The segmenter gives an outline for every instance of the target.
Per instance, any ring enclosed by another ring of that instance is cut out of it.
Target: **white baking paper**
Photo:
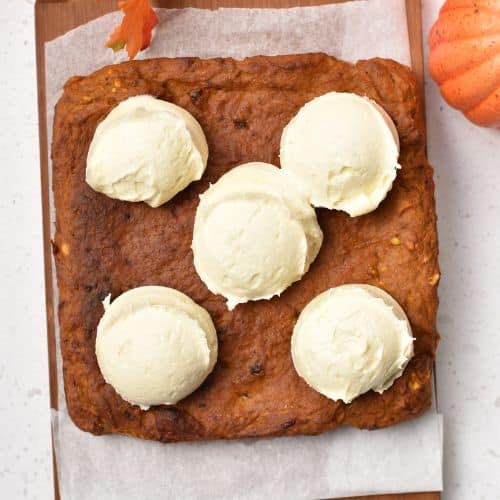
[[[320,436],[170,444],[147,442],[120,436],[94,437],[77,429],[69,419],[64,398],[60,352],[57,352],[59,411],[53,411],[53,430],[60,490],[63,500],[166,499],[287,499],[326,498],[367,494],[442,490],[442,419],[434,409],[419,419],[387,429],[370,432],[344,428]],[[161,22],[151,47],[138,58],[193,56],[205,57],[289,54],[321,51],[349,61],[378,56],[391,58],[409,65],[410,57],[404,0],[361,0],[341,4],[287,9],[221,9],[213,11],[200,9],[158,10]],[[125,54],[103,49],[103,45],[112,29],[120,22],[120,14],[113,13],[82,26],[47,44],[45,49],[48,129],[51,138],[54,106],[61,94],[64,82],[73,75],[85,75],[103,66],[125,60]],[[54,282],[55,301],[57,305],[57,286]],[[56,323],[56,337],[60,329]]]

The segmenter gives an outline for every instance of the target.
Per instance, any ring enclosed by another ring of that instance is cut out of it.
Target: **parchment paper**
[[[60,489],[63,500],[166,499],[297,499],[348,496],[367,494],[442,490],[442,419],[434,409],[419,419],[387,429],[371,432],[345,428],[319,436],[173,444],[147,442],[120,436],[95,437],[77,430],[68,417],[63,391],[61,357],[58,351],[59,411],[53,411],[53,429]],[[140,54],[139,58],[190,56],[211,57],[285,54],[321,51],[350,61],[377,56],[392,58],[409,65],[410,59],[404,0],[361,0],[342,4],[286,9],[221,9],[213,11],[199,9],[157,10],[161,21],[151,48]],[[120,14],[113,13],[78,28],[46,45],[46,75],[48,130],[51,138],[54,106],[61,94],[64,82],[72,75],[84,75],[105,65],[125,60],[125,54],[102,49],[104,41],[120,19]],[[57,286],[54,282],[55,301],[57,305]]]

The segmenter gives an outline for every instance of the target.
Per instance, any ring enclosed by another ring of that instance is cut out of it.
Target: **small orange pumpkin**
[[[452,106],[462,111],[469,120],[481,126],[500,128],[500,0],[447,0],[441,8],[438,19],[431,28],[428,40],[430,49],[429,68],[432,78],[436,81],[445,100]]]

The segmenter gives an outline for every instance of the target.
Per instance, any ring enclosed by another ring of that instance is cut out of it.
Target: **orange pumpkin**
[[[430,49],[429,68],[432,78],[436,81],[445,100],[452,106],[462,111],[469,120],[481,126],[500,128],[500,0],[447,0],[442,7],[438,19],[431,29],[428,40]]]

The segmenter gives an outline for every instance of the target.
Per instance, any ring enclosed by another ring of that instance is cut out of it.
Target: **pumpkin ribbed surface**
[[[500,0],[447,0],[441,9],[439,17],[431,29],[428,41],[430,49],[429,68],[431,75],[438,84],[445,100],[452,106],[462,111],[472,122],[484,126],[500,128]]]

